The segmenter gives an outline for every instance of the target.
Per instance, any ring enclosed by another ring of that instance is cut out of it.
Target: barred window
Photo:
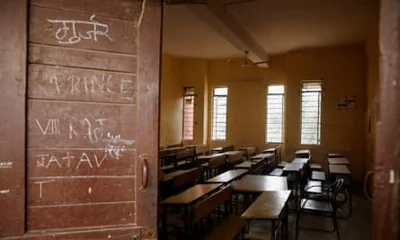
[[[267,97],[267,115],[266,119],[267,124],[266,129],[266,143],[283,143],[284,119],[284,99],[285,89],[284,85],[272,85],[268,86]]]
[[[301,112],[302,116],[301,121],[301,144],[308,144],[319,145],[321,136],[321,100],[322,86],[321,81],[311,81],[307,82],[303,82],[302,91],[302,99]]]
[[[193,140],[194,124],[194,96],[195,98],[194,92],[194,88],[192,87],[185,87],[184,89],[183,104],[183,140]]]
[[[227,117],[227,104],[228,88],[226,87],[217,87],[213,88],[213,112],[212,117],[213,115],[212,122],[212,139],[215,140],[224,140],[226,139]]]

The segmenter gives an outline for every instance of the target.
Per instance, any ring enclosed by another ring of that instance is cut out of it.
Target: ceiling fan
[[[240,61],[239,63],[239,61],[231,60],[227,60],[228,63],[240,64],[242,67],[246,67],[255,66],[262,64],[269,64],[269,61],[268,60],[264,61],[256,62],[252,62],[249,60],[248,59],[248,55],[249,53],[246,49],[245,54],[246,57],[244,61]]]

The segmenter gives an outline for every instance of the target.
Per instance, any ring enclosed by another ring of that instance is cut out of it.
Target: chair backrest
[[[222,152],[234,151],[232,150],[234,150],[234,146],[233,145],[229,145],[227,146],[226,146],[222,148]]]
[[[194,159],[196,155],[195,150],[196,149],[191,148],[189,149],[184,149],[180,151],[179,150],[176,154],[176,159],[178,160],[187,159],[191,158],[189,159]]]
[[[221,205],[231,201],[232,195],[232,188],[229,186],[207,197],[200,202],[195,205],[194,214],[194,221],[197,221],[203,218],[213,211],[213,210]]]
[[[167,145],[166,149],[167,147],[167,149],[170,148],[183,147],[183,143],[179,143],[177,144]]]
[[[220,155],[222,156],[219,156],[210,160],[209,163],[209,168],[212,169],[224,166],[226,163],[226,158],[228,158],[224,155]]]
[[[331,192],[330,199],[332,202],[336,201],[337,194],[342,190],[344,184],[344,180],[343,179],[339,179],[334,182],[334,183],[330,185],[328,189],[328,193]]]
[[[180,189],[184,187],[189,187],[196,184],[199,181],[203,179],[204,175],[204,169],[202,168],[195,168],[183,174],[179,175],[174,178],[174,188],[176,189]]]

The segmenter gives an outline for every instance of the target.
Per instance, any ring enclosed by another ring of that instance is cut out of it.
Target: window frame
[[[194,105],[195,97],[195,91],[194,87],[184,87],[183,98],[183,105],[182,127],[182,140],[185,141],[193,141],[194,139],[194,119],[195,103]],[[186,117],[185,110],[185,102],[187,97],[192,97],[193,105],[193,119],[191,139],[187,138],[185,138],[185,122]],[[191,89],[193,93],[189,94],[186,92],[190,89]]]
[[[211,122],[211,140],[214,141],[225,141],[227,140],[227,136],[228,114],[228,98],[229,90],[227,86],[215,86],[217,87],[212,87],[212,103]],[[225,117],[224,126],[225,124],[224,133],[224,138],[217,138],[215,133],[214,130],[217,126],[215,126],[215,98],[218,97],[224,97],[226,102],[225,111]],[[225,88],[227,93],[226,94],[226,95],[215,94],[215,90],[219,88]]]
[[[266,122],[265,127],[266,125],[265,134],[265,140],[266,144],[282,144],[284,143],[285,135],[285,115],[286,113],[285,108],[286,86],[283,84],[270,84],[272,85],[268,85],[266,89]],[[282,126],[281,130],[282,132],[281,137],[281,141],[276,142],[274,141],[272,142],[268,141],[268,132],[269,108],[268,109],[269,102],[269,96],[281,96],[282,98]],[[283,93],[269,93],[269,87],[271,87],[272,86],[282,86],[283,88]]]
[[[302,82],[300,108],[300,145],[313,145],[317,146],[321,145],[322,134],[322,118],[321,120],[322,112],[322,99],[323,85],[323,81],[321,80],[306,80]],[[316,143],[303,143],[303,96],[304,98],[303,93],[318,93],[318,108],[317,129],[317,136]],[[318,83],[320,87],[320,90],[308,91],[304,91],[304,85],[308,83]]]

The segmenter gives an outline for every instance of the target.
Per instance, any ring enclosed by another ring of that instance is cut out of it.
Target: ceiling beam
[[[243,52],[248,51],[248,59],[254,63],[258,62],[267,61],[269,60],[268,56],[261,45],[256,41],[231,13],[226,10],[227,2],[226,0],[214,0],[209,2],[206,4],[187,4],[186,6],[199,17],[208,24],[212,27],[218,32],[228,41],[235,47],[243,51]],[[269,64],[259,64],[256,66],[263,67],[269,67]]]

